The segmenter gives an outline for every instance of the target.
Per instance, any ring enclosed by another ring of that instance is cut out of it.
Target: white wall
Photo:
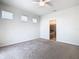
[[[14,13],[14,19],[13,20],[3,19],[0,18],[0,46],[3,46],[12,44],[21,42],[30,40],[35,39],[40,37],[40,29],[39,28],[40,24],[39,26],[40,21],[39,20],[39,16],[36,15],[28,12],[26,11],[21,10],[13,7],[3,5],[2,3],[0,6],[0,16],[1,14],[1,10],[4,10],[9,11]],[[28,16],[28,22],[26,22],[26,23],[21,21],[20,17],[21,15],[25,15]],[[32,21],[33,16],[34,17],[38,19],[38,23],[34,24]]]
[[[77,6],[72,8],[71,8],[63,10],[64,11],[60,11],[46,15],[41,18],[40,25],[40,37],[42,38],[49,39],[49,20],[53,17],[55,16],[56,17],[57,27],[57,41],[59,41],[72,44],[79,45],[79,6]]]

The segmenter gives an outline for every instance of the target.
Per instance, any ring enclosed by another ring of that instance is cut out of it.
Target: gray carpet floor
[[[42,39],[37,39],[29,41],[16,44],[8,46],[2,47],[0,49],[0,59],[79,59],[79,46],[76,46],[72,45],[59,42],[53,42],[48,40]]]

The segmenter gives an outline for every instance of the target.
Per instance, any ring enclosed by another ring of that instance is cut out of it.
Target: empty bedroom
[[[0,0],[0,59],[79,59],[79,0]]]

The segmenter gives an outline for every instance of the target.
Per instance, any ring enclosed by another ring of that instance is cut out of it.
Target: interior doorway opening
[[[50,20],[49,25],[50,23],[50,40],[56,41],[56,19],[51,19],[53,20]]]

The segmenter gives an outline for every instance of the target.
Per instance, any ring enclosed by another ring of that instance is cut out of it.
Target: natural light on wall
[[[33,23],[37,23],[37,19],[35,18],[32,19]]]
[[[28,17],[26,16],[21,16],[21,21],[27,22],[28,21]]]
[[[13,13],[6,11],[2,11],[2,13],[1,18],[4,19],[13,19]]]

